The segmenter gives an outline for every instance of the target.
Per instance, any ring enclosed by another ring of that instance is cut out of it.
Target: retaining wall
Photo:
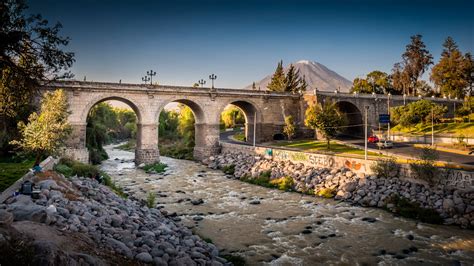
[[[254,147],[252,146],[227,143],[221,142],[221,153],[241,153],[258,155],[262,155],[277,161],[289,160],[295,163],[301,163],[308,166],[331,168],[347,168],[354,172],[369,175],[374,174],[370,166],[377,161],[340,156],[319,154],[281,149],[259,146]],[[474,189],[474,172],[454,169],[440,169],[439,183],[444,186],[462,189]],[[399,175],[400,178],[408,180],[412,182],[422,183],[424,182],[413,178],[408,164],[402,164]]]

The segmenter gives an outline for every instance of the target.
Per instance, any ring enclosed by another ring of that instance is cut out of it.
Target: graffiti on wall
[[[442,172],[440,183],[447,186],[451,186],[459,188],[472,189],[474,188],[474,172],[463,171],[461,170],[448,169]]]
[[[273,160],[290,160],[294,162],[299,162],[314,166],[325,167],[331,167],[335,166],[335,160],[333,157],[325,155],[311,154],[301,152],[297,152],[281,150],[273,150]]]

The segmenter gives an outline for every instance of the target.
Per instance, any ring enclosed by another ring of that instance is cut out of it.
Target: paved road
[[[220,140],[225,142],[233,144],[248,145],[250,146],[251,144],[246,142],[238,141],[235,140],[230,137],[235,134],[241,132],[239,131],[225,131],[220,133]]]
[[[452,162],[457,163],[470,165],[474,165],[474,155],[464,155],[453,153],[446,152],[442,151],[438,151],[440,161]],[[416,157],[420,153],[420,149],[413,147],[413,143],[405,143],[395,142],[394,147],[387,150],[391,153],[404,156]],[[359,138],[347,137],[338,138],[339,140],[353,144],[359,146],[363,149],[364,147],[364,139]],[[369,142],[368,147],[374,149],[378,149],[377,145]]]

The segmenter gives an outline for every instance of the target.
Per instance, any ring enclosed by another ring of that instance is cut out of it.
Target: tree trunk
[[[329,152],[330,148],[330,138],[327,138],[327,149]]]
[[[41,161],[41,153],[37,153],[36,155],[35,164],[33,165],[39,165]]]

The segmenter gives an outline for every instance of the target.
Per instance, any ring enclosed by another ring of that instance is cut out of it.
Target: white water
[[[110,159],[102,163],[102,169],[109,173],[131,196],[145,199],[148,192],[156,192],[158,204],[170,213],[176,212],[184,224],[203,237],[210,238],[223,253],[229,252],[243,256],[250,265],[347,265],[378,264],[382,265],[405,264],[452,264],[458,261],[471,266],[474,262],[474,231],[463,230],[456,227],[424,224],[411,220],[395,217],[389,213],[379,209],[356,207],[335,201],[298,194],[269,189],[226,178],[221,171],[211,170],[197,162],[161,157],[161,161],[169,166],[165,174],[148,174],[135,168],[133,161],[134,153],[115,149],[111,146],[105,147]],[[204,204],[195,206],[189,202],[193,199],[204,199]],[[364,217],[373,217],[378,220],[374,223],[370,223],[360,220]],[[404,254],[402,250],[416,247],[418,251]],[[261,204],[257,205],[248,204],[254,198],[260,199]],[[310,228],[311,234],[302,234],[304,228]],[[202,221],[193,221],[196,216],[203,217]],[[407,235],[412,235],[415,239],[409,240]],[[381,255],[381,250],[385,250],[387,254]],[[397,255],[405,257],[400,260]]]

